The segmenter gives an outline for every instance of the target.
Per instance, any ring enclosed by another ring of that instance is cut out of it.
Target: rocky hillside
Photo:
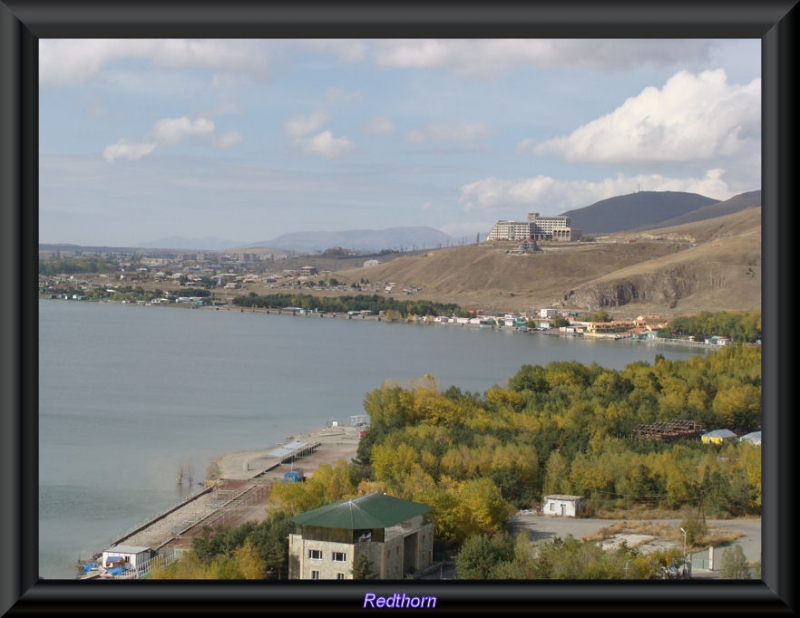
[[[416,256],[405,256],[381,265],[337,271],[336,279],[352,282],[365,280],[394,284],[392,296],[403,296],[403,289],[412,290],[412,296],[487,310],[527,311],[541,307],[556,307],[583,311],[606,310],[617,318],[651,312],[671,316],[703,310],[759,310],[761,303],[761,209],[753,207],[733,214],[684,225],[598,237],[596,242],[563,244],[543,242],[541,251],[516,254],[514,243],[484,243],[428,251]]]

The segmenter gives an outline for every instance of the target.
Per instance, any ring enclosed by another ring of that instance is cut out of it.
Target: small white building
[[[542,512],[544,515],[568,517],[576,517],[583,512],[585,505],[585,500],[582,496],[559,494],[545,496]]]
[[[760,429],[759,431],[755,431],[742,436],[739,439],[739,441],[746,441],[751,443],[755,445],[761,445],[761,433]]]
[[[102,556],[101,563],[104,568],[113,568],[119,566],[129,569],[135,569],[143,564],[152,557],[153,552],[151,548],[144,546],[122,545],[118,545],[107,549],[102,552]]]

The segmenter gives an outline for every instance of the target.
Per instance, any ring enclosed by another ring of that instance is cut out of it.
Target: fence
[[[209,492],[211,488],[206,488],[190,495],[154,516],[136,525],[129,529],[108,546],[117,545],[137,532],[147,527],[156,521],[164,517],[170,513],[195,500],[205,493]]]
[[[149,574],[151,570],[155,568],[167,566],[177,560],[174,549],[167,549],[134,568],[114,577],[114,579],[143,579]]]
[[[232,490],[216,490],[211,501],[205,504],[204,508],[197,510],[180,520],[175,519],[170,522],[171,526],[170,532],[172,536],[169,540],[186,532],[201,523],[212,527],[216,524],[226,525],[241,517],[245,510],[265,500],[269,493],[271,486],[271,481],[257,481],[249,484],[239,492]]]

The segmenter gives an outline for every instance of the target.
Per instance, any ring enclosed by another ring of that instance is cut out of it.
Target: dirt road
[[[519,514],[512,519],[512,529],[529,532],[533,541],[552,539],[556,537],[564,538],[570,534],[577,539],[588,537],[623,520],[595,519],[581,519],[530,514]],[[720,529],[743,533],[733,543],[741,546],[749,563],[761,561],[761,519],[748,520],[707,520],[708,529]],[[664,524],[675,528],[675,533],[671,540],[658,539],[644,535],[619,535],[626,538],[629,546],[638,546],[643,551],[667,546],[682,547],[682,535],[680,531],[681,519],[660,519],[651,521],[655,524]],[[722,548],[716,548],[713,571],[693,570],[693,577],[718,577]],[[708,559],[708,549],[694,554],[698,559]]]

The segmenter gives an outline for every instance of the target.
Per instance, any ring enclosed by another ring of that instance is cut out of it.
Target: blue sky
[[[720,200],[761,187],[761,40],[751,40],[242,40],[44,39],[40,41],[40,243],[133,246],[171,236],[224,239],[245,245],[291,232],[429,226],[470,241],[501,219],[524,219],[528,211],[550,216],[638,190],[694,192]]]

